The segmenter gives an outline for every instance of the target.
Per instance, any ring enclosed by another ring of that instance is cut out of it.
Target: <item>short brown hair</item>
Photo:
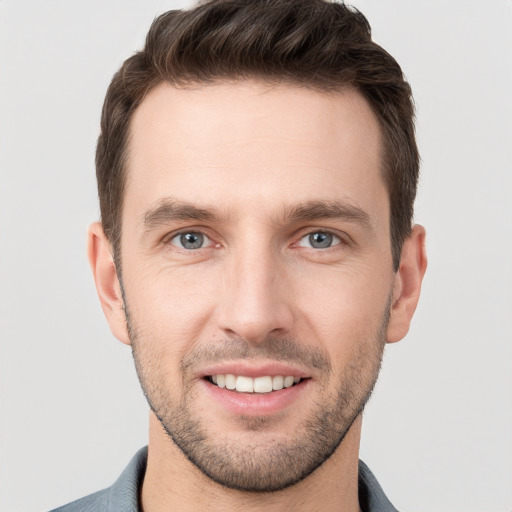
[[[121,219],[125,178],[125,168],[130,120],[134,112],[149,91],[164,80],[178,87],[215,81],[253,79],[273,83],[285,83],[333,92],[347,86],[354,88],[365,97],[379,120],[384,142],[383,173],[390,200],[390,232],[394,270],[398,269],[402,245],[410,233],[419,168],[419,159],[414,130],[414,110],[411,90],[396,60],[371,39],[371,29],[367,20],[359,11],[343,4],[320,0],[210,0],[199,4],[191,10],[171,10],[155,19],[148,33],[144,49],[127,59],[113,78],[106,95],[101,118],[101,132],[97,144],[96,166],[101,216],[104,230],[117,256],[120,249]]]

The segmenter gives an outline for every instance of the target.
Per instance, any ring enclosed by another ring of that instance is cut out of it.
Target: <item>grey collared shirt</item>
[[[87,496],[62,507],[53,510],[52,512],[140,512],[139,492],[142,484],[146,468],[147,458],[147,446],[138,451],[118,479],[111,487]],[[398,512],[388,499],[374,476],[367,466],[359,460],[359,498],[360,506],[363,512]]]

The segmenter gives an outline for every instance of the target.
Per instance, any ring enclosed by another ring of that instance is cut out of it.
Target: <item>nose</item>
[[[291,331],[293,324],[292,295],[288,282],[285,265],[269,250],[259,248],[258,250],[246,250],[240,253],[233,254],[224,268],[223,279],[223,293],[219,297],[217,316],[218,327],[222,330],[224,335],[239,337],[253,344],[260,344],[272,336],[281,336]]]

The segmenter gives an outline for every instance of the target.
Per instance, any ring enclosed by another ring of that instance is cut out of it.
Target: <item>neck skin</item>
[[[146,472],[141,493],[142,512],[166,512],[170,510],[179,510],[183,512],[202,511],[217,512],[234,511],[255,512],[260,511],[269,512],[287,510],[302,512],[317,510],[328,512],[342,510],[346,512],[360,512],[358,497],[358,466],[359,446],[362,420],[360,416],[355,420],[338,449],[323,465],[302,481],[284,490],[270,493],[249,493],[226,488],[212,481],[194,466],[182,453],[164,431],[154,414],[150,412],[150,422],[148,460]]]

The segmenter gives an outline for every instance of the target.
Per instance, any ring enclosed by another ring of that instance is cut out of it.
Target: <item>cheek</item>
[[[131,318],[139,330],[144,342],[158,341],[161,349],[179,360],[199,338],[215,304],[214,290],[217,289],[215,273],[198,271],[191,267],[174,268],[166,267],[157,271],[153,269],[140,267],[126,276],[125,292]]]
[[[334,269],[328,269],[304,276],[301,283],[302,293],[296,295],[299,323],[304,322],[302,330],[308,329],[322,343],[331,354],[340,354],[345,352],[356,343],[366,340],[373,340],[380,331],[388,303],[391,286],[391,280],[383,277],[381,273],[368,268]]]

